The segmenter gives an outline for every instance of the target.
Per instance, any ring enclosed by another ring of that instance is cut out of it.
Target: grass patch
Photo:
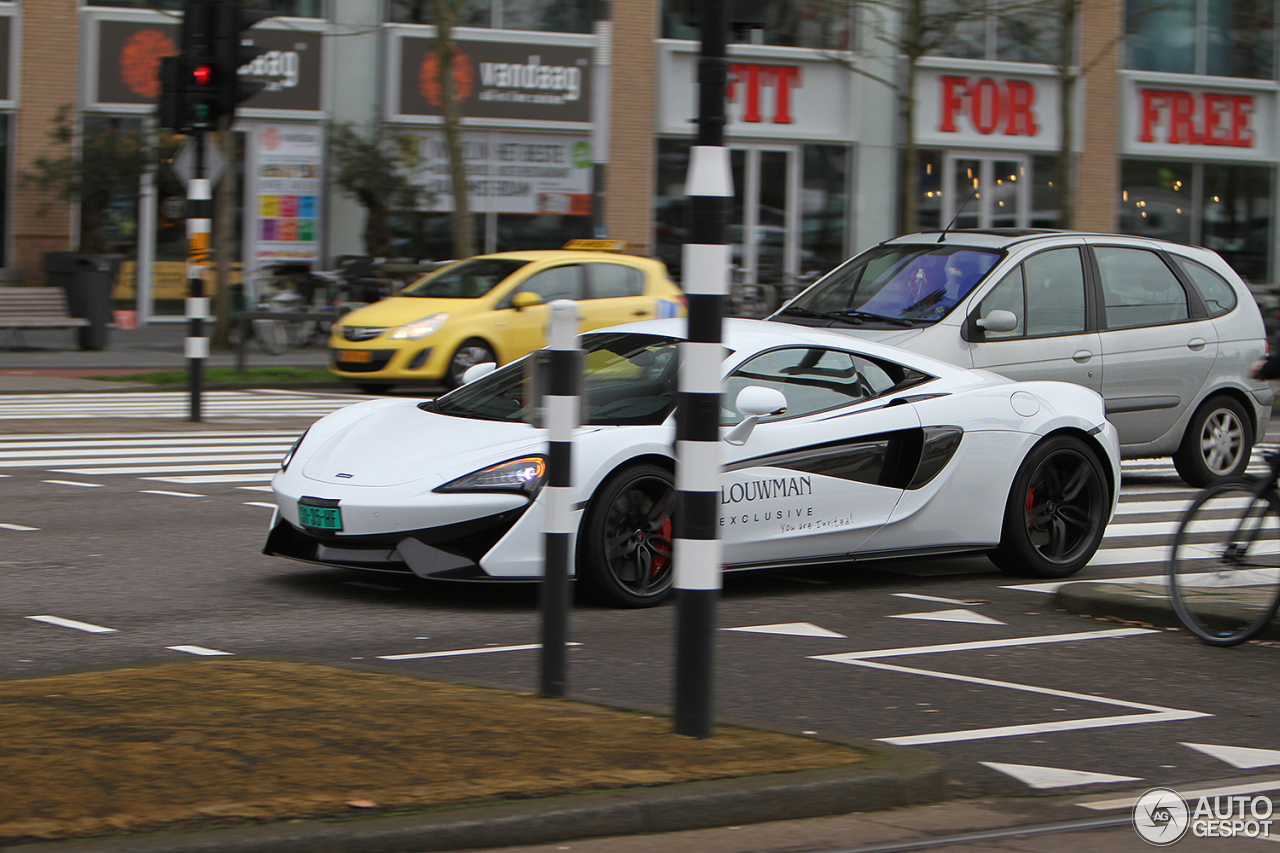
[[[243,373],[232,367],[206,367],[203,372],[203,378],[206,383],[315,382],[340,382],[328,369],[285,366],[273,367],[248,367]],[[94,377],[103,381],[124,382],[141,382],[159,385],[188,384],[189,374],[185,369],[148,373]]]

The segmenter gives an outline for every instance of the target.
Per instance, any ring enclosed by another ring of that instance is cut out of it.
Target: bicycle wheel
[[[252,321],[253,337],[267,354],[274,355],[279,355],[285,352],[289,345],[289,336],[288,323],[284,321],[265,319],[257,319]]]
[[[1255,482],[1230,481],[1205,489],[1185,512],[1175,537],[1168,566],[1170,596],[1181,623],[1205,642],[1217,646],[1234,646],[1260,633],[1280,606],[1280,499],[1271,489],[1258,494]]]

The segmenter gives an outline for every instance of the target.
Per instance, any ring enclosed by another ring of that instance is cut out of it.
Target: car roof
[[[739,354],[748,354],[784,346],[821,346],[853,352],[899,364],[936,377],[955,376],[970,373],[967,369],[914,352],[830,330],[772,321],[741,318],[727,318],[723,320],[722,341],[725,346]],[[684,317],[636,322],[594,331],[632,332],[684,339],[687,335],[687,321]]]
[[[656,264],[661,262],[647,257],[616,252],[554,249],[536,249],[530,250],[504,252],[473,256],[465,260],[488,259],[509,259],[535,262],[561,260],[599,261],[620,261],[635,265]]]
[[[959,245],[967,247],[993,249],[1008,249],[1018,245],[1063,238],[1078,238],[1088,241],[1111,242],[1158,247],[1185,253],[1198,248],[1156,238],[1123,234],[1055,229],[1020,228],[987,228],[983,229],[956,229],[925,231],[909,234],[883,241],[880,245],[929,244]]]

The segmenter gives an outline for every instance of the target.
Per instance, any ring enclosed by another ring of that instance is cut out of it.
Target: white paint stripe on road
[[[31,620],[82,631],[89,633],[116,633],[116,629],[109,628],[69,619],[49,615],[27,616],[26,618]]]
[[[10,523],[0,523],[0,528],[15,531],[23,532],[30,531],[37,531],[41,528],[32,527]]]
[[[203,647],[194,645],[176,645],[165,648],[171,650],[199,656],[227,656],[233,653]]]
[[[126,473],[137,470],[128,466],[142,465],[159,466],[158,471],[169,470],[174,464],[197,463],[221,463],[221,469],[262,467],[261,463],[274,461],[277,465],[287,448],[278,452],[207,455],[135,456],[119,458],[101,457],[89,457],[62,459],[0,460],[0,468],[31,467],[48,468],[57,472],[82,473],[89,471]],[[99,465],[121,466],[92,469],[57,467],[69,466]],[[201,466],[200,470],[208,470],[213,466]]]
[[[539,644],[531,644],[467,649],[433,652],[378,656],[378,659],[387,660],[408,660],[486,654],[515,651],[537,650],[543,647]],[[580,646],[582,643],[568,642],[567,646]]]
[[[940,603],[944,603],[957,605],[972,606],[973,602],[968,602],[961,600],[920,594],[908,593],[895,593],[891,595],[898,597]]]
[[[952,652],[1023,646],[1131,636],[1140,634],[1159,633],[1148,629],[1136,628],[1117,628],[1097,631],[988,640],[936,645],[883,649],[815,656],[810,659],[843,663],[889,657],[911,656]]]
[[[297,438],[297,430],[279,431],[256,431],[216,431],[181,433],[173,432],[151,433],[92,433],[71,435],[61,434],[36,434],[0,435],[0,448],[10,443],[16,446],[28,447],[35,442],[47,442],[47,446],[54,447],[65,446],[72,441],[87,444],[99,441],[105,445],[123,445],[133,443],[151,443],[184,442],[188,439],[194,439],[232,443],[236,438],[251,442]]]
[[[136,455],[150,455],[182,453],[187,451],[201,453],[243,453],[266,452],[278,450],[281,454],[289,449],[291,441],[274,440],[247,445],[200,444],[189,442],[177,445],[139,444],[128,446],[101,446],[74,444],[64,444],[57,447],[42,447],[39,454],[32,453],[30,447],[17,450],[0,450],[0,460],[43,458],[48,459],[91,456],[95,459]]]
[[[141,490],[139,493],[190,498],[198,498],[207,497],[206,495],[186,492],[181,492],[161,490]]]
[[[1180,785],[1179,794],[1186,800],[1213,797],[1223,797],[1249,794],[1280,790],[1280,777],[1237,784],[1233,784],[1190,790],[1185,790]],[[1077,806],[1098,811],[1119,810],[1117,809],[1131,810],[1139,798],[1138,796],[1127,796],[1118,798],[1076,802]]]
[[[256,482],[269,482],[274,476],[274,472],[262,474],[256,474],[188,475],[169,477],[145,477],[141,479],[180,484],[210,484]]]
[[[243,490],[270,492],[274,490],[271,486],[239,486],[238,489]]]
[[[260,502],[244,502],[244,505],[249,506],[260,507],[267,508],[276,509],[276,504],[272,503]]]
[[[57,473],[89,475],[118,474],[150,474],[213,471],[274,471],[280,467],[278,458],[275,462],[229,464],[150,466],[135,466],[116,468],[50,469]]]
[[[48,484],[64,485],[93,488],[102,487],[106,484],[98,483],[89,483],[74,481],[52,479],[41,481]]]

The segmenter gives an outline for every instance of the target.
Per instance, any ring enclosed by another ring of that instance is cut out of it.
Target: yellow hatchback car
[[[619,253],[617,241],[570,241],[564,249],[508,252],[472,257],[435,270],[395,295],[350,312],[331,327],[329,371],[369,393],[384,391],[397,384],[428,383],[457,387],[468,367],[485,362],[504,364],[544,346],[550,300],[563,299],[578,300],[581,332],[642,319],[685,316],[687,300],[658,260]]]

